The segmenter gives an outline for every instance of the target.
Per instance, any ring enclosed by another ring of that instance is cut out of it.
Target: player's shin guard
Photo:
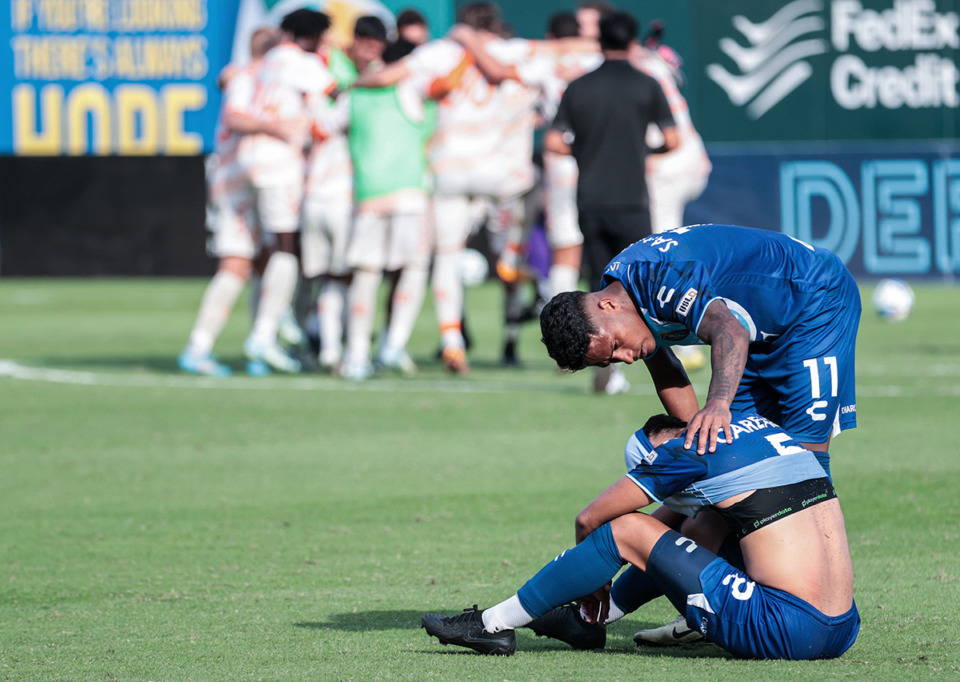
[[[343,281],[329,280],[323,284],[318,303],[318,309],[320,340],[320,349],[319,356],[321,365],[334,366],[339,362],[342,354],[344,312],[346,307],[347,291],[347,286]]]
[[[409,266],[402,269],[392,301],[392,314],[384,346],[398,350],[403,350],[407,345],[422,306],[428,275],[426,268],[419,266]]]
[[[434,257],[433,276],[433,289],[436,313],[439,325],[444,336],[443,342],[444,346],[452,345],[465,346],[460,329],[460,322],[463,305],[463,291],[459,268],[459,251],[448,252],[437,252]]]
[[[219,270],[208,285],[204,293],[196,321],[190,336],[188,349],[198,355],[204,355],[212,351],[216,339],[219,335],[246,283],[244,279],[230,271]]]
[[[367,364],[369,360],[377,293],[383,276],[380,271],[357,270],[354,274],[348,295],[349,315],[347,329],[347,348],[346,359],[347,363],[360,364]]]
[[[258,342],[266,345],[275,344],[278,325],[281,316],[291,303],[297,283],[299,272],[299,262],[296,255],[279,251],[271,255],[263,276],[261,286],[261,298],[252,333],[252,337]]]
[[[552,608],[592,593],[604,586],[625,564],[618,550],[609,524],[604,524],[577,546],[562,553],[544,567],[518,591],[517,596],[525,611],[535,618],[542,615]]]

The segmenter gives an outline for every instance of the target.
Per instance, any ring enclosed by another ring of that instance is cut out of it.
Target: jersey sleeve
[[[297,80],[297,89],[311,96],[328,95],[336,88],[336,82],[331,73],[323,64],[319,57],[314,54],[304,54],[303,67],[295,72]]]
[[[310,110],[311,133],[315,140],[322,141],[333,135],[345,133],[349,127],[350,107],[350,98],[349,93],[344,93],[337,100],[333,101],[325,97],[317,98],[311,103]]]
[[[707,266],[700,260],[665,260],[649,262],[645,261],[631,264],[624,273],[622,267],[615,272],[608,267],[603,280],[604,286],[614,280],[622,282],[630,292],[650,292],[636,297],[639,306],[647,311],[651,317],[664,322],[677,322],[696,334],[706,308],[710,302],[717,298]],[[656,249],[658,239],[670,241],[669,234],[650,237],[648,243]],[[623,281],[624,274],[629,278],[629,282]]]
[[[227,82],[223,96],[223,109],[232,113],[247,113],[253,100],[256,84],[255,76],[248,70],[238,68],[231,76]]]
[[[626,475],[652,499],[661,503],[667,498],[685,488],[704,474],[706,466],[700,457],[688,453],[683,448],[681,439],[676,439],[654,449],[642,430],[636,432],[628,441],[625,448]]]

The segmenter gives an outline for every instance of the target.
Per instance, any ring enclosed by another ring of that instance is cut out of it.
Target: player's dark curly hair
[[[546,304],[540,313],[541,340],[546,346],[548,353],[562,370],[577,371],[586,367],[586,355],[591,339],[598,331],[595,325],[587,315],[584,309],[584,301],[585,293],[580,291],[572,291],[559,294]]]
[[[664,431],[686,428],[687,422],[677,417],[665,414],[658,414],[652,416],[647,420],[642,429],[646,436],[650,438]]]
[[[322,36],[329,28],[331,24],[330,18],[324,13],[309,9],[302,8],[293,11],[283,17],[280,26],[281,30],[291,34],[296,38],[316,38]]]

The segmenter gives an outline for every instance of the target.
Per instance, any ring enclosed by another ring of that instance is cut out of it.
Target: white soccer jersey
[[[259,224],[254,210],[255,198],[253,190],[248,184],[243,166],[238,161],[238,149],[243,135],[227,128],[223,120],[227,113],[248,115],[253,95],[256,75],[255,67],[249,66],[239,68],[228,67],[229,73],[222,97],[221,110],[216,133],[214,153],[209,157],[207,164],[208,197],[207,210],[207,228],[212,233],[208,241],[208,251],[211,256],[219,258],[234,257],[253,258],[257,250],[259,239]]]
[[[546,90],[555,78],[555,59],[545,56],[535,56],[531,42],[523,39],[491,41],[486,47],[489,54],[503,64],[513,66],[518,80],[509,79],[500,84],[500,95],[503,138],[499,151],[504,163],[504,170],[509,173],[516,173],[518,178],[525,174],[532,187],[534,179],[533,172],[533,139],[538,120],[536,109]]]
[[[308,134],[307,119],[312,101],[326,95],[336,86],[333,78],[315,53],[309,53],[292,43],[285,42],[271,49],[266,55],[258,72],[251,112],[254,117],[270,121],[286,121],[302,119],[304,123],[301,134],[289,142],[267,135],[255,135],[245,139],[241,147],[241,156],[257,186],[286,183],[294,171],[302,179],[304,159],[303,150]]]
[[[664,93],[676,124],[679,137],[679,146],[665,154],[648,155],[646,170],[653,233],[659,233],[680,227],[684,224],[684,209],[687,203],[701,195],[706,186],[708,177],[712,168],[702,140],[692,122],[686,100],[679,91],[670,66],[655,52],[643,50],[630,61],[636,67],[656,79]],[[649,147],[655,148],[662,144],[662,134],[656,126],[651,125],[648,129],[647,140]]]
[[[438,194],[483,194],[500,197],[519,194],[529,189],[534,180],[532,168],[527,167],[532,153],[533,100],[542,80],[542,64],[530,65],[522,58],[530,55],[527,41],[494,41],[488,44],[492,55],[505,63],[516,65],[520,82],[508,81],[498,87],[490,84],[475,65],[472,56],[458,43],[442,38],[423,45],[406,58],[406,64],[425,94],[431,96],[442,94],[437,110],[437,129],[429,148],[429,158]],[[524,164],[514,164],[513,159],[525,158]],[[507,157],[511,163],[510,169],[503,166]],[[513,136],[509,142],[503,138],[508,133]],[[530,130],[530,142],[524,135]]]
[[[651,166],[667,164],[670,168],[676,167],[672,175],[687,173],[702,175],[709,173],[710,165],[701,139],[692,122],[687,103],[676,84],[670,67],[654,52],[643,50],[641,57],[630,60],[634,66],[656,79],[665,95],[679,133],[680,143],[678,148],[665,155],[652,155]],[[648,142],[653,148],[660,145],[662,138],[655,126],[650,126],[655,129],[648,132]],[[682,159],[683,163],[672,162],[672,159]]]
[[[221,183],[234,181],[243,174],[243,169],[237,162],[237,155],[240,142],[243,135],[227,128],[224,122],[225,114],[230,113],[244,115],[249,115],[255,87],[256,71],[251,65],[239,68],[229,67],[229,76],[226,81],[221,101],[221,108],[215,135],[215,149],[208,165],[209,179],[212,189],[216,185],[218,191],[222,191]]]

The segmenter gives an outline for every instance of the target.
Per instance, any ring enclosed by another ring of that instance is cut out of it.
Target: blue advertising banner
[[[706,192],[686,209],[685,223],[733,223],[776,230],[837,253],[857,278],[876,278],[886,276],[953,279],[960,271],[960,143],[953,140],[929,143],[813,146],[763,144],[752,149],[739,145],[711,145],[708,150],[714,166]]]
[[[220,67],[229,60],[237,9],[235,3],[203,0],[10,0],[9,21],[0,21],[0,41],[4,55],[0,87],[10,94],[9,106],[0,108],[0,154],[37,155],[195,155],[211,150],[219,100],[216,78]]]

